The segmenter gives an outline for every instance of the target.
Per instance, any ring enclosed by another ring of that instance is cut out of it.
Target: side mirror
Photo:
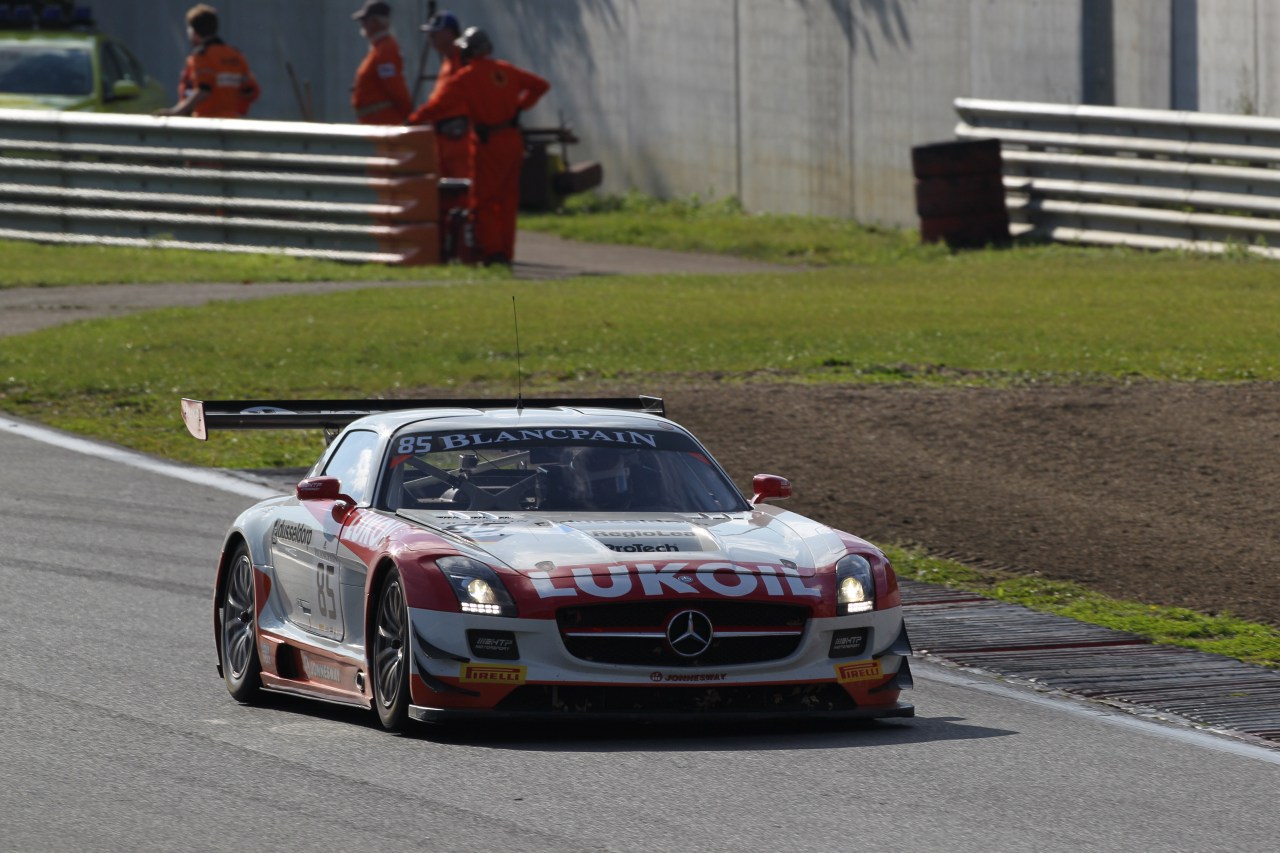
[[[753,506],[771,500],[780,500],[792,497],[792,487],[789,480],[781,476],[768,474],[756,474],[753,479],[753,497],[751,501]]]
[[[341,496],[339,479],[331,476],[323,476],[304,479],[297,484],[295,492],[297,499],[301,501],[316,500],[336,500]]]
[[[141,94],[141,88],[138,83],[131,80],[120,79],[114,83],[109,96],[109,100],[125,100],[138,98]]]
[[[355,501],[349,496],[340,492],[340,479],[330,476],[321,476],[304,479],[297,484],[295,494],[299,501],[314,501],[321,500],[334,502],[331,512],[332,518],[337,522],[342,523],[355,507]]]

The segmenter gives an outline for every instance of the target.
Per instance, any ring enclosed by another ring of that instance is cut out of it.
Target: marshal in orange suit
[[[382,0],[369,0],[351,17],[359,23],[362,35],[369,41],[370,48],[357,71],[351,94],[351,103],[358,121],[365,124],[398,125],[403,123],[414,106],[404,79],[402,57],[396,40],[390,30],[390,5]]]
[[[436,119],[437,147],[440,176],[444,178],[471,178],[472,172],[468,119],[464,114],[450,118]],[[433,48],[440,55],[440,66],[433,91],[439,88],[462,67],[461,51],[456,43],[463,33],[456,15],[448,11],[439,11],[422,26]]]
[[[470,142],[474,172],[469,203],[476,216],[476,239],[487,263],[510,263],[514,257],[521,168],[524,152],[523,136],[519,127],[519,113],[534,106],[551,86],[544,78],[509,63],[491,58],[492,44],[484,30],[471,26],[458,41],[464,66],[437,87],[428,101],[410,116],[409,124],[428,124],[465,113],[470,123]]]
[[[189,116],[211,118],[242,118],[260,94],[260,87],[245,58],[237,49],[225,43],[218,35],[219,20],[215,8],[202,3],[187,12],[187,35],[194,49],[185,62],[179,83],[179,102],[172,107],[155,111],[158,116]]]

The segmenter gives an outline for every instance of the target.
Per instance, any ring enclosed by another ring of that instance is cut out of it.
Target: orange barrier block
[[[395,265],[422,265],[437,264],[441,263],[439,227],[436,222],[382,227],[377,229],[377,239],[380,250],[401,256]]]
[[[437,190],[437,179],[435,174],[370,178],[370,185],[376,193],[379,203],[397,208],[397,212],[389,216],[379,217],[381,221],[393,223],[426,222],[437,222],[440,218],[439,194]]]
[[[369,137],[373,143],[378,156],[395,161],[395,165],[388,170],[392,174],[438,174],[439,169],[435,130],[428,127],[406,127],[389,134],[384,131],[377,133],[371,133]]]

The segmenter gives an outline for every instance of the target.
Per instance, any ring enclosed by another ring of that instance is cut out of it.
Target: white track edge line
[[[106,445],[33,424],[16,421],[0,416],[0,430],[17,434],[30,439],[150,472],[258,500],[281,496],[282,492],[223,473],[159,460],[140,453]]]

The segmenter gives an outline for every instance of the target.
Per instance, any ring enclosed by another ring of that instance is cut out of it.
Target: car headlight
[[[439,557],[435,562],[449,581],[450,585],[458,599],[462,612],[513,617],[517,615],[516,605],[497,574],[491,567],[470,558],[461,556]]]
[[[837,596],[837,612],[852,613],[871,611],[874,607],[875,592],[870,563],[863,557],[855,554],[848,554],[837,563],[836,570]]]

